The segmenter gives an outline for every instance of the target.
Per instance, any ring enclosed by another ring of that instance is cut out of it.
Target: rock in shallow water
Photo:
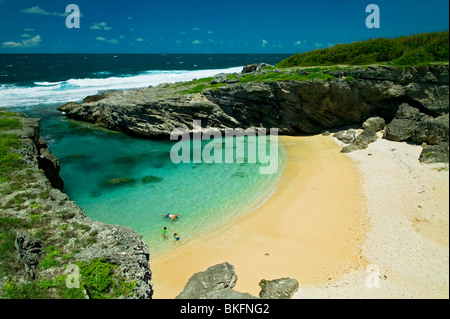
[[[133,184],[137,181],[135,179],[126,177],[116,177],[118,178],[113,178],[105,180],[101,183],[101,186],[104,187],[114,187]]]
[[[161,182],[163,179],[163,178],[156,176],[151,175],[147,175],[142,178],[142,181],[144,184],[153,183]]]

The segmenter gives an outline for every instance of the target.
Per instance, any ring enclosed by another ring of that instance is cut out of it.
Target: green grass
[[[200,84],[188,89],[186,89],[180,92],[181,95],[192,94],[200,93],[204,91],[206,88],[210,87],[209,85],[205,84]]]
[[[241,83],[255,82],[284,81],[311,81],[315,79],[318,80],[331,80],[336,78],[329,74],[324,73],[324,69],[317,69],[313,70],[307,70],[308,72],[303,73],[299,73],[295,70],[291,72],[271,72],[256,74],[247,74],[241,77],[239,81]]]
[[[0,272],[3,276],[7,276],[12,274],[22,269],[22,265],[18,264],[16,259],[17,253],[14,242],[15,242],[16,232],[17,230],[24,231],[30,229],[31,223],[23,219],[12,217],[0,216]]]
[[[86,261],[76,262],[80,270],[80,289],[84,288],[91,299],[109,299],[123,295],[125,297],[130,296],[135,286],[135,282],[126,281],[120,274],[120,270],[119,266],[111,263],[102,258]]]
[[[22,169],[24,166],[23,162],[21,161],[22,157],[21,155],[11,151],[14,149],[20,148],[22,147],[19,139],[16,135],[0,133],[0,182],[4,182],[10,180],[10,176],[13,171]]]
[[[10,117],[0,117],[0,129],[1,131],[15,129],[20,129],[21,127],[22,126],[20,121],[14,118]],[[0,113],[0,116],[4,114]]]
[[[301,66],[336,65],[342,64],[351,65],[362,65],[391,62],[392,64],[401,66],[410,65],[424,65],[435,62],[449,62],[449,31],[440,32],[426,33],[389,39],[390,38],[380,38],[346,44],[339,44],[329,48],[315,50],[304,53],[297,53],[290,57],[278,63],[275,67],[282,68]]]
[[[211,84],[211,80],[214,79],[210,77],[208,78],[207,78],[200,79],[193,81],[193,84],[196,84],[196,85],[192,87],[188,87],[188,88],[179,92],[180,95],[193,94],[201,93],[205,90],[209,88],[210,89],[215,90],[219,87],[227,85],[224,83]],[[185,86],[192,83],[188,82],[185,85]]]
[[[57,249],[53,246],[49,246],[45,248],[45,255],[44,257],[39,264],[43,269],[47,269],[52,267],[56,267],[60,266],[60,262],[58,258],[61,254],[61,250]]]

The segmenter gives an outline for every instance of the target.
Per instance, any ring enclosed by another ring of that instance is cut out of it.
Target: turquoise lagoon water
[[[65,120],[71,135],[47,136],[52,142],[52,151],[59,155],[61,166],[61,176],[65,183],[64,191],[85,210],[87,217],[106,223],[127,226],[138,232],[149,245],[151,254],[157,254],[174,247],[172,236],[175,231],[186,242],[202,233],[208,233],[250,211],[267,197],[273,190],[286,162],[286,153],[280,142],[278,146],[278,154],[270,154],[278,157],[278,168],[277,173],[269,175],[260,174],[260,167],[268,164],[248,163],[247,156],[243,163],[186,163],[174,164],[170,158],[170,151],[175,141],[156,141],[133,138],[120,133],[113,133],[88,124],[83,124]],[[161,216],[168,213],[181,214],[180,218],[173,223]],[[163,240],[161,230],[164,226],[168,227],[169,240]],[[118,178],[127,179],[124,183],[113,185],[107,182]],[[230,146],[218,141],[224,154]],[[269,138],[261,137],[266,140],[268,150]]]
[[[131,137],[99,128],[93,125],[71,121],[56,110],[63,103],[82,100],[86,96],[108,90],[138,88],[167,82],[186,81],[222,73],[240,72],[242,65],[261,62],[275,63],[287,57],[278,55],[119,55],[0,55],[0,67],[4,66],[5,70],[0,72],[0,106],[35,117],[41,117],[41,135],[46,139],[51,150],[60,159],[61,167],[60,174],[64,181],[64,190],[92,219],[112,224],[127,226],[140,233],[148,244],[152,256],[177,246],[172,239],[163,241],[160,228],[167,226],[171,237],[177,231],[185,243],[201,233],[208,233],[249,212],[271,194],[284,168],[286,156],[283,146],[279,144],[277,174],[263,175],[259,173],[260,163],[211,164],[201,163],[173,164],[169,153],[174,142],[145,140]],[[170,212],[182,214],[181,218],[172,224],[161,216]],[[113,186],[106,181],[119,178],[129,182]]]
[[[87,217],[102,222],[130,227],[140,234],[148,245],[150,253],[154,256],[176,247],[172,236],[175,231],[181,236],[182,241],[186,242],[202,234],[209,233],[249,212],[263,202],[273,191],[286,163],[287,154],[281,142],[278,143],[278,152],[270,153],[269,137],[257,137],[265,140],[267,153],[272,161],[277,157],[277,171],[273,174],[260,174],[260,168],[270,164],[248,163],[248,142],[245,138],[245,155],[243,163],[238,163],[235,155],[233,163],[184,163],[174,164],[169,156],[175,141],[165,141],[142,139],[107,130],[91,124],[74,121],[66,118],[56,111],[57,105],[41,105],[34,108],[15,108],[33,117],[42,117],[41,126],[41,135],[46,139],[51,150],[59,159],[61,167],[60,175],[64,181],[64,192],[84,210]],[[227,144],[224,138],[213,142],[221,145],[223,157],[236,143]],[[173,223],[161,216],[168,213],[181,214],[180,218]],[[161,230],[164,226],[168,227],[169,240],[163,240]],[[109,181],[124,178],[126,182],[115,185]],[[202,141],[203,146],[210,141]]]

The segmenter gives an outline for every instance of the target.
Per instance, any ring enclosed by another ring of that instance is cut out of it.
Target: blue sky
[[[325,1],[281,0],[274,1],[224,0],[168,0],[164,1],[142,0],[115,1],[109,0],[0,0],[0,53],[288,53],[303,52],[332,45],[379,37],[393,37],[449,29],[449,2],[445,0],[358,0]],[[65,8],[70,4],[77,4],[81,11],[80,28],[67,29]],[[365,21],[368,15],[365,11],[366,5],[374,3],[380,7],[380,29],[366,28]]]

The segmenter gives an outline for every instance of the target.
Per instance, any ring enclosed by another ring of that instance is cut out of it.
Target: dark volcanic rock
[[[223,73],[221,73],[214,76],[213,80],[211,80],[211,84],[226,83],[228,81],[227,74]]]
[[[30,235],[18,232],[15,239],[15,246],[18,253],[17,258],[18,261],[24,263],[25,267],[25,272],[29,278],[34,279],[35,275],[34,268],[38,265],[40,258],[44,251],[43,250],[42,241],[31,236]]]
[[[334,137],[341,141],[341,142],[349,144],[349,143],[353,142],[356,136],[356,130],[352,129],[348,129],[350,130],[343,130],[336,133],[332,136]]]
[[[179,85],[169,85],[134,90],[110,92],[102,99],[86,103],[69,103],[58,108],[66,113],[68,117],[97,124],[106,128],[134,135],[168,139],[174,128],[182,128],[192,133],[193,129],[192,120],[202,120],[202,128],[217,128],[222,131],[228,128],[244,128],[254,127],[277,128],[280,135],[318,134],[328,129],[360,124],[371,118],[366,126],[377,131],[383,127],[382,119],[388,122],[385,132],[385,138],[397,141],[411,140],[430,143],[436,143],[449,137],[445,133],[445,120],[438,117],[449,113],[449,101],[448,64],[435,66],[402,68],[390,66],[344,69],[328,72],[337,79],[322,81],[317,80],[305,81],[258,81],[231,83],[225,80],[225,75],[218,75],[214,81],[225,85],[212,89],[205,89],[201,93],[187,94],[176,90]],[[244,68],[243,72],[258,72],[258,65],[254,64]],[[342,79],[350,76],[354,77],[351,82]],[[376,120],[370,117],[379,116]]]
[[[40,153],[38,158],[39,166],[44,172],[46,176],[49,180],[52,186],[52,187],[62,190],[64,184],[62,179],[59,174],[60,168],[60,164],[57,157],[51,153],[47,146],[41,144]]]
[[[299,287],[299,283],[295,279],[287,278],[280,278],[282,279],[270,280],[272,281],[262,280],[259,284],[260,288],[261,286],[260,298],[267,299],[291,299],[294,294],[298,291]]]
[[[437,145],[428,145],[424,146],[419,158],[420,162],[427,163],[449,163],[449,144],[447,143],[441,143]]]
[[[399,142],[409,140],[417,126],[417,122],[415,120],[405,119],[393,119],[386,127],[385,134],[384,132],[383,138],[390,140]]]
[[[365,129],[370,129],[376,132],[383,130],[385,126],[385,121],[383,118],[379,117],[370,117],[362,124],[362,128]]]
[[[402,103],[399,107],[395,115],[396,120],[397,119],[406,119],[411,120],[418,121],[423,118],[426,114],[421,113],[418,109],[406,103]]]
[[[449,114],[445,114],[436,118],[426,117],[417,124],[416,129],[412,133],[411,139],[419,144],[424,142],[432,145],[436,145],[442,142],[449,142]]]
[[[376,141],[377,137],[376,133],[374,130],[370,129],[364,129],[355,139],[352,143],[342,148],[341,151],[343,153],[348,153],[353,151],[360,150],[367,148],[368,145],[373,142]]]
[[[404,103],[400,105],[394,119],[386,127],[385,133],[383,137],[389,140],[398,141],[405,141],[410,140],[419,143],[424,143],[436,145],[442,142],[449,142],[449,117],[448,113],[435,118],[431,116],[422,113],[416,108]]]
[[[232,288],[236,285],[237,277],[233,266],[226,262],[225,263],[219,264],[209,267],[206,271],[197,273],[190,278],[183,291],[175,299],[242,299],[257,298],[248,294],[236,292]]]
[[[252,65],[248,65],[244,66],[242,71],[240,72],[243,74],[254,72],[257,70],[258,66],[257,64],[250,64]]]

